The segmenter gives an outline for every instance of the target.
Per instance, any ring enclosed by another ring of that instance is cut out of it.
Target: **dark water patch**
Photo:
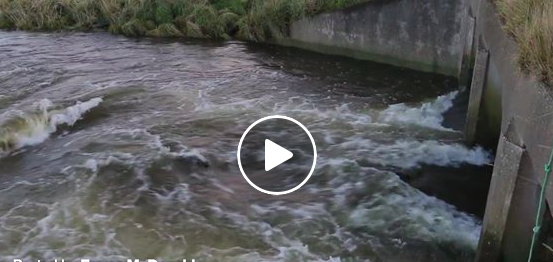
[[[368,98],[372,98],[371,102],[378,103],[378,105],[386,105],[395,103],[416,102],[429,97],[434,97],[445,92],[455,90],[457,83],[457,79],[438,74],[426,73],[405,68],[400,68],[384,64],[369,61],[357,60],[340,56],[326,55],[297,48],[272,45],[248,44],[248,50],[261,54],[260,59],[264,65],[282,70],[292,75],[303,77],[311,77],[324,80],[328,84],[323,87],[328,90],[319,90],[341,95],[349,95]]]
[[[479,217],[483,219],[493,166],[481,166],[464,165],[454,168],[430,166],[426,166],[419,170],[400,174],[403,179],[415,188],[419,189],[427,194],[443,200],[455,206],[461,210]]]

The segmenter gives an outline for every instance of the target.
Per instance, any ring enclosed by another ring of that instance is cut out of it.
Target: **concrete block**
[[[504,136],[499,141],[497,156],[495,160],[490,189],[488,196],[486,209],[483,222],[481,235],[478,247],[476,262],[495,262],[499,261],[506,224],[511,206],[511,202],[517,179],[524,149],[510,142]]]

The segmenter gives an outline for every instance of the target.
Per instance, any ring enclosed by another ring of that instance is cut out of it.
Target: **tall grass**
[[[173,36],[184,36],[206,38],[227,38],[234,37],[246,40],[261,41],[285,35],[292,21],[319,13],[349,6],[369,0],[0,0],[0,28],[9,29],[40,30],[54,30],[71,29],[76,30],[107,29],[113,33],[131,36],[140,36],[144,35],[164,37]]]
[[[518,61],[522,69],[526,71],[534,74],[543,81],[553,86],[553,0],[496,0],[498,9],[504,20],[506,29],[515,37],[519,47]]]
[[[291,22],[296,20],[323,12],[351,6],[368,0],[0,0],[0,28],[7,29],[40,30],[81,30],[106,29],[113,33],[131,36],[155,36],[159,37],[184,36],[202,38],[228,38],[233,37],[245,40],[260,41],[277,38],[287,34]],[[516,38],[520,49],[518,60],[523,70],[533,73],[548,84],[553,84],[553,0],[495,0],[505,23],[506,29]]]

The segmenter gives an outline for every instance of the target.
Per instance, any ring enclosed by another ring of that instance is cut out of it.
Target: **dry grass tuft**
[[[506,29],[514,36],[518,44],[519,48],[518,62],[523,70],[534,74],[541,80],[553,86],[553,2],[550,0],[497,0],[498,9],[504,20]]]

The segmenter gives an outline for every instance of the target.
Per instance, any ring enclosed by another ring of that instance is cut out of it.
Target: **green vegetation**
[[[36,30],[90,30],[100,28],[107,28],[110,32],[130,36],[156,36],[160,37],[181,36],[204,38],[227,38],[234,37],[245,40],[260,41],[279,37],[287,33],[290,23],[295,20],[322,12],[346,7],[368,0],[0,0],[0,28],[9,29]]]
[[[82,30],[107,29],[112,33],[130,36],[150,36],[161,37],[184,36],[200,38],[235,38],[254,41],[263,41],[273,38],[277,38],[287,34],[291,22],[306,17],[322,12],[343,8],[370,0],[0,0],[0,29],[45,30]],[[553,5],[550,0],[495,0],[507,30],[516,38],[520,49],[518,60],[523,70],[534,74],[547,83],[553,84]]]
[[[542,80],[553,86],[553,4],[552,0],[496,0],[499,11],[503,18],[507,30],[514,36],[518,43],[519,47],[519,51],[518,60],[523,70],[533,73]]]

